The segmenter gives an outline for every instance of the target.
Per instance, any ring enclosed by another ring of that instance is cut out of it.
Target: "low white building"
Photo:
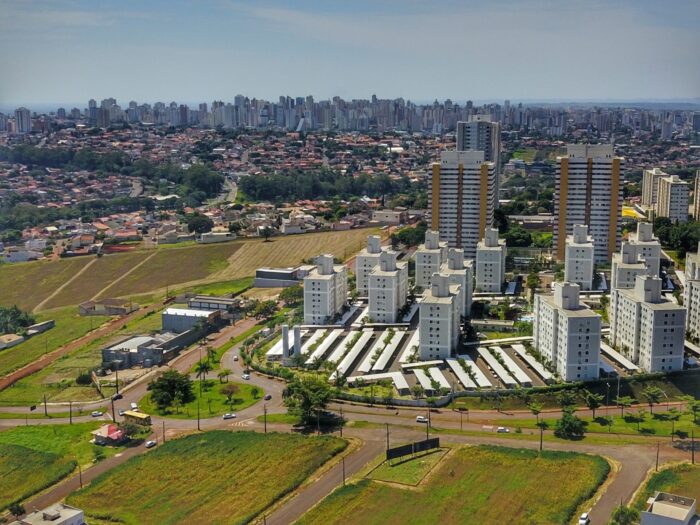
[[[567,236],[565,248],[565,281],[579,284],[582,290],[593,290],[594,260],[594,244],[593,237],[588,234],[588,227],[585,225],[574,225],[572,235]]]
[[[459,285],[450,284],[450,279],[448,275],[435,273],[432,278],[431,286],[424,292],[423,299],[419,307],[419,351],[420,359],[424,361],[449,358],[458,345],[460,330],[460,289]]]
[[[696,500],[692,498],[661,492],[656,492],[647,502],[646,510],[640,513],[640,525],[686,525],[697,524],[697,509]]]
[[[468,317],[471,311],[473,290],[473,261],[469,259],[465,259],[463,249],[451,248],[448,250],[447,261],[441,266],[440,273],[449,276],[450,283],[459,285],[461,298],[460,305],[460,315],[464,317]]]
[[[368,316],[372,323],[395,323],[398,319],[399,311],[406,303],[408,287],[408,264],[404,262],[397,262],[397,253],[393,251],[385,251],[380,254],[379,263],[369,275],[369,307]]]
[[[505,240],[499,240],[498,235],[498,230],[493,228],[486,228],[483,240],[477,244],[476,255],[476,292],[501,293],[505,279],[506,251]]]
[[[582,381],[598,379],[599,374],[600,339],[601,335],[601,316],[579,303],[579,285],[574,283],[563,283],[555,282],[553,295],[536,294],[534,304],[533,343],[535,348],[552,363],[559,376],[565,381]]]
[[[356,287],[359,296],[366,297],[369,292],[369,275],[374,268],[378,266],[380,256],[382,252],[381,237],[377,235],[370,235],[367,240],[367,247],[362,249],[357,255],[355,259],[355,265]]]
[[[610,338],[612,346],[636,364],[646,372],[668,372],[683,369],[685,323],[686,311],[683,307],[665,299],[661,293],[661,278],[645,275],[636,277],[634,289],[614,289],[611,294],[610,313],[610,323],[611,327]]]
[[[419,246],[414,255],[415,259],[415,285],[424,289],[431,287],[432,276],[440,271],[440,268],[446,258],[448,246],[447,242],[441,242],[439,239],[439,231],[428,230],[425,234],[425,243]]]
[[[689,253],[686,257],[685,274],[686,280],[683,297],[683,303],[687,310],[686,325],[687,337],[696,344],[700,344],[700,242],[697,253]],[[700,199],[700,195],[695,198]]]
[[[36,510],[28,514],[23,518],[11,523],[11,525],[85,525],[84,512],[77,508],[68,505],[64,503],[58,503],[41,510]]]
[[[304,324],[325,324],[331,321],[333,317],[341,313],[347,302],[347,273],[345,265],[334,265],[333,255],[327,254],[318,256],[316,260],[317,267],[313,270],[303,279],[304,297]]]

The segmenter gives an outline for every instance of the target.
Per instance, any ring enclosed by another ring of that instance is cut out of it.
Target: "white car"
[[[232,419],[237,417],[235,413],[227,413],[223,415],[223,419],[225,420]]]
[[[591,522],[588,513],[582,513],[578,520],[578,525],[589,525]]]
[[[416,422],[423,423],[428,423],[428,418],[424,417],[426,416],[418,415],[420,416],[416,416]]]
[[[498,433],[508,433],[510,432],[508,428],[504,427],[500,426],[502,427],[498,427],[497,430]]]
[[[99,411],[93,411],[91,414],[92,417],[101,417],[103,414],[103,412]]]
[[[238,355],[234,355],[233,357],[233,361],[238,361],[239,359]]]
[[[156,446],[157,444],[157,442],[152,440],[150,440],[146,442],[145,445],[146,448],[152,448]]]
[[[243,380],[249,380],[250,378],[250,374],[243,374],[242,377]]]
[[[125,410],[124,409],[120,409],[118,412],[119,417],[120,416],[123,416],[125,412]]]

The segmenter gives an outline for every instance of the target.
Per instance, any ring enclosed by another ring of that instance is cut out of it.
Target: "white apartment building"
[[[496,181],[495,196],[496,200],[493,206],[498,207],[500,164],[501,136],[500,123],[491,121],[490,115],[472,115],[467,122],[459,121],[456,125],[456,149],[459,151],[465,151],[472,150],[484,152],[484,160],[490,162],[494,163],[496,171]]]
[[[623,242],[620,252],[613,255],[611,270],[611,278],[610,289],[621,288],[629,289],[634,287],[636,277],[640,275],[646,275],[648,271],[645,262],[638,258],[636,248],[628,242]]]
[[[653,225],[650,223],[637,223],[637,231],[629,234],[628,242],[636,249],[637,257],[645,262],[647,269],[648,275],[654,276],[658,276],[660,272],[661,246],[658,238],[653,235]]]
[[[683,223],[688,221],[689,207],[689,186],[687,182],[683,181],[676,175],[667,177],[663,177],[658,180],[658,194],[656,206],[656,215],[660,217],[667,217],[674,223],[679,222]]]
[[[593,311],[581,305],[579,301],[579,285],[574,283],[566,283],[554,282],[554,295],[536,294],[534,304],[533,345],[547,359],[551,361],[558,375],[565,381],[580,381],[593,380],[599,377],[600,342],[601,332],[601,317]]]
[[[448,250],[447,261],[441,266],[440,273],[444,275],[448,275],[450,284],[460,285],[461,304],[460,311],[460,315],[464,317],[469,317],[471,312],[473,289],[473,261],[465,258],[462,250],[451,248]]]
[[[694,254],[692,253],[687,254],[686,259],[685,273],[686,281],[684,288],[683,303],[687,310],[686,323],[686,327],[687,337],[696,344],[700,344],[700,242],[698,245],[698,252]]]
[[[573,226],[577,224],[586,224],[594,241],[594,259],[596,263],[607,263],[620,245],[622,201],[621,170],[624,159],[614,156],[613,146],[609,144],[592,145],[584,144],[568,144],[566,155],[557,158],[557,173],[554,204],[554,217],[553,244],[558,261],[564,261],[566,236],[573,234]]]
[[[317,256],[316,263],[317,267],[313,270],[303,279],[304,297],[304,323],[322,325],[330,322],[334,317],[342,312],[347,300],[347,271],[345,265],[334,265],[333,255],[328,254]]]
[[[565,281],[579,284],[582,290],[593,290],[594,265],[594,248],[592,236],[588,235],[588,227],[584,225],[574,225],[572,235],[567,236],[565,251]]]
[[[506,251],[505,240],[498,239],[498,230],[493,228],[487,228],[483,240],[478,243],[476,253],[476,292],[501,293],[505,277],[505,269]]]
[[[368,291],[369,275],[374,268],[379,264],[379,259],[382,252],[381,241],[381,237],[376,235],[368,236],[367,247],[362,249],[356,257],[355,264],[356,286],[359,296],[364,297],[368,296]]]
[[[419,307],[419,354],[421,360],[444,359],[451,356],[454,349],[458,347],[460,330],[460,292],[459,285],[450,285],[449,276],[436,273],[433,277],[431,286],[424,292],[423,299]]]
[[[658,192],[658,180],[669,175],[660,168],[657,167],[652,169],[646,169],[643,171],[642,190],[642,197],[641,201],[642,205],[653,210],[657,202]]]
[[[440,162],[432,164],[432,174],[430,186],[431,196],[431,207],[428,215],[432,230],[440,230],[442,239],[446,241],[450,247],[463,248],[466,257],[474,258],[476,246],[485,229],[493,225],[494,213],[497,203],[497,176],[495,163],[486,161],[484,151],[442,151]]]
[[[381,253],[379,263],[372,271],[369,276],[369,307],[368,316],[372,323],[393,323],[398,322],[399,311],[406,303],[408,287],[408,264],[404,262],[397,262],[397,252],[388,250]]]
[[[693,210],[692,215],[695,220],[700,220],[700,170],[697,170],[695,179],[694,188],[694,193]]]
[[[665,299],[661,293],[661,279],[655,276],[644,275],[636,277],[634,289],[613,289],[611,296],[610,321],[611,326],[610,339],[612,345],[646,372],[667,372],[683,369],[684,338],[686,313],[685,308]]]
[[[425,243],[419,246],[415,253],[415,285],[424,289],[430,288],[433,274],[438,273],[447,255],[448,246],[447,242],[440,241],[440,232],[429,230],[425,234]]]

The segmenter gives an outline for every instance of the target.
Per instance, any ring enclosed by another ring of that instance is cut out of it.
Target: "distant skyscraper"
[[[442,151],[440,163],[434,163],[432,167],[431,188],[431,198],[432,202],[430,212],[431,229],[440,231],[440,236],[449,246],[463,249],[466,258],[474,258],[476,254],[476,246],[487,228],[492,226],[497,198],[497,177],[495,163],[484,160],[484,151]]]
[[[693,212],[693,216],[695,220],[700,220],[700,170],[697,170],[696,173],[694,189],[694,197]]]
[[[657,167],[657,168],[649,169],[643,171],[642,192],[642,204],[648,207],[652,207],[657,203],[658,189],[658,180],[669,175]]]
[[[475,150],[484,152],[484,160],[490,162],[494,163],[497,175],[496,180],[496,185],[494,197],[494,208],[498,207],[500,166],[500,153],[501,145],[500,124],[497,122],[491,122],[490,117],[483,115],[476,115],[471,117],[469,121],[465,122],[457,122],[456,127],[456,149],[459,151]]]
[[[673,222],[687,222],[689,210],[689,184],[682,180],[676,175],[666,177],[660,178],[658,182],[658,192],[656,208],[656,215],[659,217],[667,217]]]
[[[564,260],[566,236],[572,234],[574,224],[588,224],[590,234],[594,240],[594,252],[596,264],[610,261],[612,254],[620,247],[622,199],[621,169],[624,159],[614,156],[612,145],[603,145],[569,144],[567,148],[567,155],[557,158],[558,165],[554,205],[554,236],[553,240],[558,260]]]
[[[29,109],[22,107],[15,110],[16,132],[20,134],[25,134],[31,132],[31,114]]]

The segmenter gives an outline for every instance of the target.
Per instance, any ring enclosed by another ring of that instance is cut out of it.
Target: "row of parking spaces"
[[[308,366],[312,365],[321,360],[329,350],[333,344],[340,336],[344,330],[342,329],[334,329],[319,343],[317,347],[312,353],[307,360],[305,364]]]
[[[623,369],[629,372],[635,372],[639,370],[639,367],[633,363],[621,354],[616,351],[611,347],[605,343],[601,341],[601,353],[604,354],[612,360],[619,364]]]
[[[344,356],[334,371],[329,378],[330,381],[334,381],[339,376],[345,376],[350,370],[352,365],[357,359],[365,346],[373,336],[373,329],[365,329],[360,333],[360,337]]]
[[[359,380],[364,384],[368,384],[375,383],[382,380],[391,380],[399,395],[408,395],[410,391],[410,387],[404,376],[401,372],[390,372],[386,373],[371,374],[360,376],[351,376],[347,378],[349,386],[354,386]]]

